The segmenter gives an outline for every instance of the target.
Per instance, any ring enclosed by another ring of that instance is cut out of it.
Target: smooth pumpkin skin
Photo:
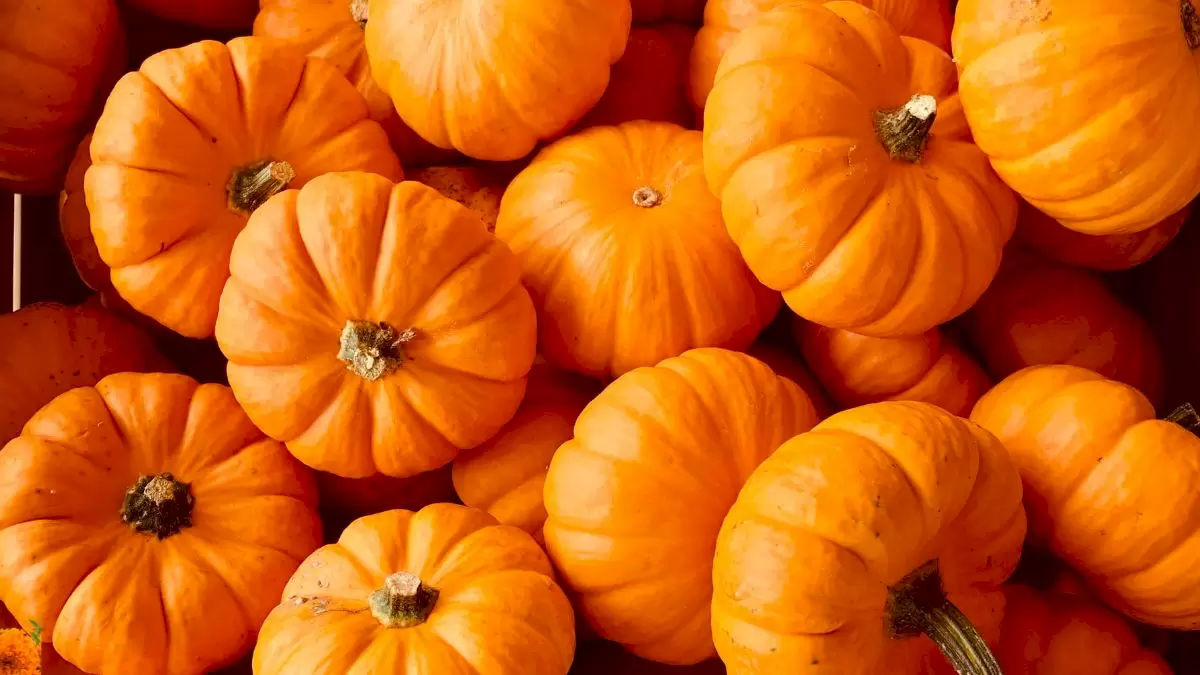
[[[91,222],[84,192],[85,173],[91,165],[90,146],[92,134],[88,133],[81,141],[68,168],[63,189],[59,194],[58,209],[60,231],[79,277],[90,289],[97,291],[114,291],[110,277],[110,269],[101,258],[91,231]]]
[[[710,348],[693,350],[618,378],[587,406],[576,421],[573,438],[562,445],[552,458],[543,493],[548,517],[543,532],[548,552],[586,621],[600,637],[623,644],[628,651],[647,659],[679,666],[697,663],[715,655],[709,621],[713,549],[717,532],[745,477],[783,441],[812,427],[818,420],[811,401],[794,382],[778,376],[762,362],[739,352]]]
[[[699,24],[702,20],[705,8],[705,0],[632,0],[632,16],[635,24],[656,24],[666,22],[677,22],[685,24]]]
[[[440,148],[453,148],[470,157],[487,160],[514,160],[529,154],[539,141],[554,138],[572,126],[599,100],[609,81],[610,66],[620,58],[629,34],[631,17],[630,0],[575,0],[571,2],[529,3],[522,0],[494,0],[484,12],[477,3],[371,0],[366,32],[367,53],[377,82],[390,96],[401,119],[427,141]]]
[[[1189,217],[1192,209],[1191,204],[1151,227],[1134,233],[1103,235],[1088,235],[1069,229],[1022,200],[1014,240],[1053,260],[1075,266],[1104,271],[1125,270],[1144,263],[1161,251],[1173,240]]]
[[[712,634],[730,675],[794,672],[857,674],[937,672],[946,665],[928,638],[892,639],[884,629],[888,589],[927,562],[937,559],[946,595],[990,641],[995,639],[1004,608],[1000,585],[1016,568],[1026,530],[1019,475],[999,441],[985,430],[932,404],[908,401],[875,403],[834,414],[811,430],[786,441],[750,475],[721,527],[713,567]]]
[[[742,261],[721,220],[720,204],[707,187],[702,173],[701,134],[668,123],[630,122],[619,126],[592,128],[551,145],[511,182],[502,200],[496,235],[510,245],[522,263],[523,280],[538,305],[539,349],[552,365],[595,377],[617,376],[697,347],[746,348],[772,319],[779,307],[779,296],[758,283]],[[639,196],[652,200],[638,205]]]
[[[380,473],[404,478],[448,464],[460,450],[477,446],[495,434],[516,412],[535,353],[535,312],[521,281],[518,261],[470,210],[411,180],[397,184],[370,173],[340,173],[318,177],[303,188],[279,194],[256,212],[233,246],[230,279],[221,298],[215,337],[230,362],[227,371],[232,390],[255,423],[309,466],[352,479]],[[350,369],[339,357],[339,340],[348,321],[384,322],[398,331],[414,330],[415,336],[396,345],[403,360],[394,370],[371,382]]]
[[[1164,360],[1155,337],[1143,318],[1116,298],[1099,278],[1084,270],[1046,261],[1033,256],[1016,254],[1011,257],[986,293],[961,322],[971,343],[993,377],[1001,379],[1029,365],[1066,364],[1090,369],[1139,389],[1156,404],[1162,401],[1164,385]]]
[[[1036,207],[1071,229],[1094,235],[1130,233],[1148,229],[1184,207],[1200,190],[1200,159],[1186,141],[1200,110],[1200,58],[1188,42],[1200,38],[1200,26],[1193,26],[1190,38],[1181,19],[1183,5],[1195,11],[1195,0],[1040,0],[1036,3],[1007,3],[990,0],[962,0],[957,7],[952,49],[961,73],[961,100],[975,140],[1007,184]]]
[[[807,394],[820,419],[833,413],[834,409],[826,393],[820,384],[798,357],[786,350],[760,339],[747,349],[746,353],[768,365],[778,375],[794,382]]]
[[[899,36],[881,15],[854,2],[797,3],[763,15],[757,23],[741,32],[723,58],[705,111],[703,155],[708,184],[721,200],[725,225],[757,279],[780,292],[794,312],[815,323],[877,337],[919,334],[960,314],[976,301],[996,272],[1004,245],[1013,234],[1016,200],[969,138],[957,100],[954,66],[948,55],[928,43]],[[901,110],[916,96],[934,97],[937,109],[928,137],[917,162],[891,156],[873,122],[875,114]]]
[[[796,318],[794,332],[805,361],[836,403],[843,408],[889,400],[921,401],[934,404],[958,416],[968,416],[975,403],[993,384],[980,365],[957,345],[938,327],[916,336],[893,338],[873,338],[842,330],[825,328]]]
[[[50,303],[39,303],[0,316],[0,445],[18,436],[26,422],[42,407],[59,395],[73,388],[94,385],[105,376],[120,372],[143,372],[173,369],[158,352],[151,337],[137,327],[98,307],[88,306],[73,307]]]
[[[797,0],[709,0],[704,7],[703,25],[697,35],[690,57],[690,94],[695,108],[702,109],[713,86],[720,61],[738,34],[757,20],[762,14]],[[860,0],[861,4],[883,15],[899,33],[930,42],[949,52],[951,20],[950,6],[947,0]]]
[[[181,23],[209,28],[224,29],[237,29],[250,27],[258,7],[256,0],[128,0],[132,5],[161,18]]]
[[[1005,614],[996,655],[1005,675],[1057,675],[1068,673],[1075,675],[1172,675],[1172,670],[1160,656],[1142,647],[1130,626],[1118,615],[1086,599],[1054,594],[1042,594],[1025,586],[1011,585],[1005,588]]]
[[[1021,472],[1033,535],[1081,573],[1109,605],[1142,622],[1164,627],[1193,631],[1200,625],[1200,532],[1190,515],[1200,504],[1195,486],[1200,479],[1200,439],[1179,425],[1157,419],[1151,402],[1136,389],[1085,369],[1066,365],[1026,367],[1000,382],[978,402],[970,418],[999,436]]]
[[[669,122],[688,128],[694,125],[696,117],[687,96],[688,59],[696,33],[694,28],[677,24],[661,24],[653,26],[636,26],[632,28],[623,55],[613,66],[609,83],[602,97],[580,122],[577,128],[618,124],[635,120],[644,120]]]
[[[42,408],[0,455],[0,597],[28,631],[36,620],[61,656],[84,671],[101,674],[143,672],[198,675],[236,660],[253,644],[255,633],[298,563],[319,544],[320,524],[315,511],[316,491],[311,474],[251,424],[225,386],[199,384],[183,375],[120,373],[64,394]],[[140,477],[165,473],[191,486],[191,524],[164,538],[136,531],[120,517],[126,493]]]
[[[501,199],[509,182],[497,171],[470,165],[463,166],[435,166],[418,169],[409,173],[406,178],[430,186],[444,196],[465,206],[477,214],[485,224],[490,232],[494,232],[499,215]]]
[[[336,543],[324,546],[308,558],[284,588],[282,599],[264,623],[254,655],[254,672],[281,675],[339,675],[362,672],[402,675],[566,675],[575,647],[573,614],[569,601],[557,585],[548,559],[530,536],[516,528],[501,525],[485,512],[458,505],[434,504],[417,512],[394,510],[361,518],[348,526]],[[383,586],[385,577],[406,570],[441,592],[426,623],[408,628],[385,628],[368,609],[368,596]]]
[[[269,159],[289,163],[295,174],[288,186],[298,188],[317,175],[333,171],[364,170],[398,180],[403,174],[380,126],[369,119],[361,96],[334,68],[317,59],[306,58],[272,41],[254,37],[233,39],[228,45],[207,40],[156,54],[118,82],[97,125],[91,145],[92,164],[85,176],[85,191],[92,231],[102,260],[111,267],[112,285],[132,307],[187,337],[211,337],[220,293],[228,276],[228,256],[234,239],[247,222],[247,213],[231,206],[228,189],[232,177],[246,166]]]
[[[114,0],[79,0],[66,5],[53,2],[5,2],[0,11],[0,92],[0,190],[28,194],[51,194],[60,189],[75,147],[96,115],[106,93],[125,68],[126,55],[123,31]]]

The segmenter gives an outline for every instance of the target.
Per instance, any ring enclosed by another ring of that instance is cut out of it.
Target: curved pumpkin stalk
[[[959,675],[1003,675],[999,665],[984,639],[966,616],[947,598],[943,589],[937,561],[933,560],[920,567],[889,589],[886,617],[892,637],[899,639],[926,635],[931,639]]]
[[[1177,408],[1164,418],[1164,421],[1175,423],[1194,434],[1200,435],[1200,415],[1191,403],[1185,403]]]

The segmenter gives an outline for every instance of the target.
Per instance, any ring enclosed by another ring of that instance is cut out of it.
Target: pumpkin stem
[[[191,526],[191,519],[194,503],[189,484],[179,481],[170,473],[164,473],[153,476],[142,475],[126,493],[120,513],[122,520],[139,533],[156,536],[160,540],[180,532],[183,528]]]
[[[246,166],[234,172],[227,187],[229,208],[248,214],[254,211],[271,197],[284,190],[295,177],[295,171],[288,162],[267,160]]]
[[[1200,416],[1191,403],[1185,403],[1177,408],[1163,419],[1166,421],[1174,423],[1186,429],[1194,434],[1200,435]]]
[[[928,136],[936,118],[937,102],[933,96],[925,94],[916,94],[907,103],[896,109],[875,112],[875,130],[880,141],[892,158],[915,163],[919,161],[928,140]]]
[[[643,186],[633,191],[632,196],[633,203],[637,206],[644,208],[652,208],[662,203],[663,197],[661,193],[653,187]]]
[[[340,347],[337,358],[347,364],[347,369],[369,381],[374,382],[392,372],[406,360],[401,346],[415,338],[415,331],[411,328],[398,332],[388,324],[349,320],[344,327],[340,337]]]
[[[369,0],[350,0],[350,12],[353,19],[358,24],[360,28],[365,29],[367,23],[369,10]]]
[[[889,589],[886,617],[888,631],[895,640],[923,635],[929,636],[959,675],[1004,675],[983,638],[965,615],[949,601],[944,592],[937,561],[933,560],[920,567]]]
[[[1200,19],[1194,6],[1190,0],[1181,0],[1180,12],[1185,35],[1186,42],[1189,48],[1194,51],[1200,47]]]
[[[384,587],[373,592],[368,600],[372,615],[383,625],[388,628],[406,628],[424,624],[435,607],[440,593],[438,589],[426,585],[415,575],[403,571],[391,575],[385,580]]]

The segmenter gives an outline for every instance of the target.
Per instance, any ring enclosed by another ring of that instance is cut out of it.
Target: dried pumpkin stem
[[[1185,39],[1188,46],[1193,51],[1200,48],[1200,18],[1195,7],[1190,0],[1181,0],[1180,13],[1185,35]]]
[[[385,323],[351,320],[346,323],[340,336],[337,358],[347,364],[347,369],[369,381],[375,382],[397,369],[406,358],[402,346],[415,338],[415,331],[411,328],[400,331]]]
[[[152,476],[143,475],[126,493],[120,513],[122,520],[139,533],[156,536],[159,540],[168,537],[190,526],[194,503],[189,484],[179,481],[170,472]]]
[[[365,29],[367,23],[369,11],[369,0],[350,0],[350,12],[353,20],[357,22],[360,28]]]
[[[934,560],[922,566],[889,589],[886,618],[890,635],[897,640],[925,635],[932,640],[959,675],[1004,675],[983,638],[965,615],[949,601],[944,592],[937,562]]]
[[[663,199],[662,193],[652,187],[645,186],[635,189],[632,196],[633,203],[637,206],[644,208],[652,208],[661,204]]]
[[[937,103],[935,97],[925,94],[917,94],[901,107],[895,109],[876,112],[874,123],[877,136],[892,158],[915,163],[920,160],[936,117]]]
[[[407,628],[425,623],[435,607],[440,593],[438,589],[426,585],[415,575],[403,571],[391,575],[385,580],[384,587],[373,592],[368,600],[372,615],[383,625],[388,628]]]
[[[234,172],[227,187],[229,205],[231,209],[250,214],[274,195],[284,190],[295,177],[295,172],[292,166],[284,161],[265,160],[239,169]]]
[[[1163,419],[1176,424],[1195,434],[1200,435],[1200,415],[1191,403],[1185,403],[1177,408]]]

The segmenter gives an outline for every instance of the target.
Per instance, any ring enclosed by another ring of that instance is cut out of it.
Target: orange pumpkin
[[[123,33],[114,0],[75,0],[68,4],[49,2],[5,2],[0,8],[0,95],[0,190],[31,194],[52,194],[60,188],[75,146],[95,117],[100,101],[125,68],[126,57]]]
[[[509,423],[483,445],[459,455],[453,463],[454,488],[465,504],[488,512],[503,524],[521,528],[541,543],[546,513],[543,501],[543,486],[550,461],[560,445],[571,438],[576,418],[599,389],[594,383],[544,365],[535,365],[530,373],[526,395],[517,413]]]
[[[751,270],[766,286],[783,292],[785,302],[798,314],[818,324],[878,337],[919,334],[969,309],[991,281],[1015,224],[1016,200],[969,139],[957,100],[954,67],[948,55],[926,42],[901,38],[879,14],[853,2],[791,4],[769,13],[739,34],[725,55],[705,110],[704,163],[709,185],[721,200],[725,224]]]
[[[332,540],[353,520],[368,515],[394,509],[417,510],[434,503],[457,502],[449,465],[447,466],[405,478],[399,478],[378,474],[362,478],[346,478],[323,472],[316,472],[324,531],[334,536],[325,539]]]
[[[226,29],[250,28],[258,7],[256,0],[127,0],[134,6],[161,18],[177,22],[209,28]]]
[[[553,578],[553,571],[544,553],[528,535],[516,528],[500,525],[485,512],[457,505],[435,504],[417,512],[394,510],[358,519],[347,528],[335,544],[324,546],[308,558],[284,588],[283,599],[265,621],[254,655],[254,672],[278,675],[310,675],[316,668],[325,673],[371,672],[407,675],[566,675],[572,659],[575,640],[571,605]]]
[[[639,366],[649,366],[694,347],[746,348],[772,319],[779,305],[779,295],[764,288],[750,274],[724,228],[717,199],[710,193],[702,175],[700,134],[667,123],[631,122],[615,127],[595,127],[549,146],[513,180],[503,198],[496,233],[516,252],[539,313],[540,349],[550,364],[596,377],[621,374]]]
[[[630,29],[630,0],[575,0],[571,2],[531,3],[520,0],[491,1],[482,15],[480,6],[456,2],[412,2],[408,0],[371,0],[366,32],[367,53],[377,82],[389,95],[402,120],[436,147],[454,148],[471,157],[490,160],[514,160],[529,154],[540,140],[553,138],[571,127],[601,98],[609,79],[610,67],[622,54]]]
[[[794,327],[796,338],[805,360],[836,403],[843,408],[887,400],[930,402],[958,416],[968,416],[974,404],[991,386],[990,378],[975,361],[937,327],[917,336],[893,338],[873,338],[838,329],[830,329],[797,319]]]
[[[623,56],[613,66],[609,84],[598,104],[580,121],[579,127],[613,125],[635,120],[671,122],[686,127],[692,127],[695,121],[695,113],[687,97],[688,58],[695,36],[695,29],[674,23],[650,27],[637,26],[632,29]]]
[[[677,22],[687,24],[699,24],[702,19],[705,8],[705,0],[632,0],[632,15],[634,23],[643,24],[656,24],[664,22]]]
[[[802,362],[787,351],[759,339],[746,350],[747,354],[767,364],[776,374],[797,384],[808,396],[820,419],[835,412],[825,391]]]
[[[1190,204],[1152,227],[1133,233],[1105,235],[1088,235],[1067,228],[1025,202],[1021,202],[1014,241],[1018,242],[1053,260],[1076,266],[1099,270],[1123,270],[1142,264],[1164,249],[1178,233],[1192,211]]]
[[[309,473],[250,423],[226,387],[200,384],[182,375],[122,373],[63,394],[38,412],[19,436],[0,451],[0,598],[29,631],[36,622],[58,653],[75,666],[89,673],[129,673],[200,674],[236,660],[254,642],[254,635],[300,560],[318,546],[320,525],[315,512],[316,491]]]
[[[335,69],[316,59],[307,59],[262,38],[237,38],[226,45],[207,41],[155,54],[117,84],[96,127],[91,146],[92,166],[86,171],[85,190],[92,231],[102,260],[110,267],[113,286],[132,307],[189,338],[211,336],[220,292],[228,276],[228,257],[232,243],[252,211],[285,186],[298,187],[324,172],[361,169],[397,179],[402,173],[379,125],[369,120],[361,97]]]
[[[690,92],[695,108],[703,109],[714,82],[720,61],[738,34],[753,23],[763,14],[796,0],[709,0],[704,8],[703,26],[697,35],[690,59]],[[949,52],[951,16],[948,0],[859,0],[860,3],[877,11],[901,34],[926,40]]]
[[[1030,3],[960,0],[955,17],[952,49],[961,73],[961,101],[976,142],[1008,185],[1033,205],[1072,230],[1095,235],[1130,233],[1149,229],[1184,207],[1200,190],[1200,154],[1193,152],[1189,141],[1195,121],[1200,115],[1200,74],[1195,64],[1200,34],[1196,0],[1040,0]]]
[[[939,660],[934,645],[940,647],[959,673],[997,673],[984,641],[997,638],[1004,600],[999,586],[1017,566],[1026,529],[1019,476],[999,441],[978,426],[925,402],[882,402],[843,411],[782,445],[750,475],[720,529],[713,566],[712,636],[730,675],[794,672],[800,665],[830,673],[928,673]]]
[[[285,191],[258,210],[235,244],[216,328],[217,341],[229,361],[228,378],[236,396],[255,423],[309,466],[352,479],[379,473],[403,478],[446,465],[460,451],[488,440],[515,414],[535,352],[535,316],[515,258],[468,209],[415,182],[394,183],[370,173],[344,173],[321,176],[300,190]]]
[[[644,660],[634,656],[614,643],[598,640],[580,642],[578,647],[570,675],[726,675],[725,666],[718,659],[711,659],[692,666],[671,666]]]
[[[68,169],[64,186],[59,196],[58,209],[60,230],[75,268],[80,278],[88,288],[111,296],[115,294],[110,277],[110,269],[101,258],[91,231],[91,221],[85,198],[85,173],[92,164],[89,151],[92,136],[90,132],[79,145]]]
[[[715,655],[709,620],[713,551],[716,534],[745,477],[783,441],[814,426],[818,418],[810,400],[799,387],[746,354],[718,349],[698,349],[622,375],[587,406],[576,421],[573,438],[562,445],[552,458],[544,489],[547,518],[543,532],[547,549],[568,588],[575,594],[582,615],[600,637],[620,643],[637,656],[667,664],[692,665]]]
[[[499,213],[501,200],[507,186],[507,181],[503,179],[498,171],[470,165],[466,166],[438,166],[422,168],[409,173],[407,178],[430,186],[446,197],[460,203],[477,214],[485,224],[490,232],[494,232]]]
[[[1154,336],[1144,320],[1115,297],[1098,278],[1082,270],[1024,255],[1009,258],[993,284],[962,322],[971,342],[993,376],[1001,379],[1029,365],[1066,364],[1087,368],[1135,387],[1156,403],[1161,402],[1164,383],[1163,358]]]

